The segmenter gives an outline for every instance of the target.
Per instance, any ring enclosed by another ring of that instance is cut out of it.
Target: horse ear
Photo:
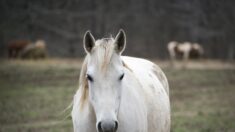
[[[121,54],[124,50],[126,45],[126,37],[125,33],[123,29],[120,29],[118,34],[116,35],[115,40],[116,47],[116,51]]]
[[[93,36],[90,32],[91,31],[87,31],[84,36],[84,38],[83,42],[84,48],[87,53],[90,53],[92,49],[95,45],[95,40]]]

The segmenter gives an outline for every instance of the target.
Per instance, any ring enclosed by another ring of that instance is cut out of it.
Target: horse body
[[[31,41],[27,40],[17,40],[13,41],[10,41],[8,44],[8,48],[7,46],[8,50],[8,54],[9,58],[15,58],[19,57],[24,48],[28,46],[29,44],[30,46]]]
[[[151,62],[146,60],[132,57],[120,56],[114,52],[110,54],[106,53],[119,48],[123,48],[121,44],[115,47],[115,43],[122,43],[126,41],[119,40],[121,35],[125,36],[122,31],[114,40],[106,40],[102,39],[101,42],[98,40],[92,51],[89,46],[85,48],[89,52],[84,61],[80,75],[80,85],[78,90],[74,97],[72,116],[74,128],[74,132],[95,132],[93,131],[103,132],[107,131],[112,132],[170,132],[170,112],[169,91],[167,79],[164,74],[160,69],[160,68]],[[106,67],[104,71],[98,69],[103,68],[103,64],[100,65],[100,61],[106,63]],[[105,57],[110,56],[110,62],[107,63],[107,58],[101,61],[98,59]],[[112,77],[117,77],[117,75],[121,75],[118,81]],[[99,52],[97,51],[104,48],[106,52]],[[100,79],[106,79],[101,82],[100,84]],[[119,49],[118,53],[123,51]],[[101,57],[96,58],[93,55]],[[102,44],[106,42],[110,44]],[[87,75],[87,79],[83,77]]]
[[[124,62],[132,71],[133,72],[130,77],[136,79],[135,81],[139,82],[139,86],[135,87],[133,87],[134,84],[130,85],[133,89],[129,88],[133,91],[137,91],[139,93],[138,94],[137,98],[141,98],[141,100],[145,101],[142,103],[144,103],[141,109],[145,108],[147,113],[146,114],[144,118],[147,122],[146,123],[147,127],[146,132],[166,132],[170,131],[170,113],[169,92],[168,83],[166,78],[164,74],[158,66],[151,62],[147,60],[138,58],[128,57],[122,57],[122,58]],[[125,103],[129,104],[128,98]]]
[[[202,46],[197,43],[183,42],[185,43],[179,43],[175,41],[172,41],[171,43],[170,41],[167,47],[168,51],[170,55],[171,59],[174,59],[178,57],[180,58],[187,59],[191,58],[194,59],[199,58],[204,54],[204,50],[203,50]]]
[[[38,40],[34,43],[32,43],[28,45],[23,49],[21,54],[21,58],[26,59],[35,59],[46,58],[47,55],[46,44],[44,40]]]
[[[204,53],[203,47],[197,43],[193,43],[187,42],[180,43],[175,41],[171,41],[173,42],[169,42],[167,46],[168,51],[170,56],[171,61],[171,65],[175,66],[174,65],[174,61],[178,58],[183,59],[184,63],[184,66],[186,66],[188,60],[191,59],[199,59]]]

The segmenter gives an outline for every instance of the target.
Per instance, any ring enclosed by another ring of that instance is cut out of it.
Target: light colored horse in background
[[[121,54],[125,48],[126,38],[124,31],[120,30],[115,39],[111,38],[104,38],[96,41],[89,31],[84,35],[84,48],[87,54],[83,63],[80,75],[80,79],[79,88],[74,97],[72,115],[72,119],[75,132],[133,132],[170,132],[170,112],[169,91],[167,78],[158,66],[147,60],[138,58],[121,56]]]
[[[38,39],[40,40],[35,41],[35,43],[32,43],[26,46],[23,50],[21,54],[21,58],[26,59],[31,59],[29,58],[34,59],[45,58],[47,57],[47,53],[46,44],[44,40]]]
[[[170,57],[172,66],[174,66],[174,63],[177,57],[177,56],[182,57],[184,64],[185,67],[189,59],[199,58],[204,54],[204,50],[203,50],[202,46],[197,43],[193,43],[187,42],[180,43],[175,41],[172,41],[168,43],[167,47]]]

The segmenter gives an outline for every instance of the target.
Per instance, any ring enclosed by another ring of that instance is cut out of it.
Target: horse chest
[[[134,93],[134,95],[130,95],[123,98],[121,104],[119,113],[118,118],[120,126],[119,127],[119,131],[122,132],[147,132],[147,114],[146,107],[144,103],[143,98],[136,98],[140,96],[139,95]]]

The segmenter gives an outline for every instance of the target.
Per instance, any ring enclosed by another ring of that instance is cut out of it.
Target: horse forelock
[[[114,39],[112,38],[102,38],[104,39],[97,40],[94,49],[93,57],[95,57],[95,59],[97,67],[99,67],[102,72],[106,71],[108,65],[110,64],[112,56],[113,56],[114,50]]]

